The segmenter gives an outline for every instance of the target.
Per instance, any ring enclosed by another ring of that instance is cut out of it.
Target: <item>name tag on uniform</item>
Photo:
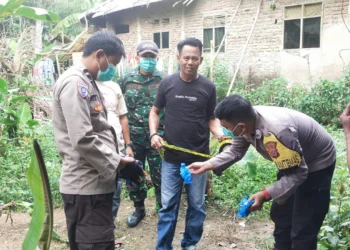
[[[151,90],[157,90],[158,89],[160,84],[159,83],[157,84],[152,84],[148,86],[148,89]]]
[[[269,135],[264,137],[264,146],[268,152],[272,160],[277,166],[278,169],[280,170],[291,169],[289,168],[299,167],[302,161],[301,155],[297,152],[293,150],[288,148],[279,141],[273,133],[269,132]]]
[[[126,89],[135,90],[139,90],[144,86],[142,84],[130,83],[128,84],[127,85]]]

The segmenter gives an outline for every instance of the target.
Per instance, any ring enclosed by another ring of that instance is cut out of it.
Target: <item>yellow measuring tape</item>
[[[214,155],[210,155],[202,153],[201,153],[191,150],[173,145],[169,144],[165,141],[164,142],[164,147],[163,147],[157,150],[162,159],[164,159],[164,148],[166,148],[182,152],[198,156],[209,159],[213,157],[214,157]],[[231,140],[233,139],[225,139],[219,143],[219,152],[221,152],[221,150],[224,145],[231,144]]]

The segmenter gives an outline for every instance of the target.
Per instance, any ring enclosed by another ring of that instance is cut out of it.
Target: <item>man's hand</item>
[[[127,163],[132,162],[135,160],[133,157],[128,157],[128,156],[126,157],[122,157],[118,166],[118,169],[119,171],[125,167]]]
[[[220,135],[218,139],[219,141],[220,142],[221,142],[227,138],[223,133],[222,135]]]
[[[154,135],[151,139],[151,147],[155,149],[159,149],[164,146],[164,143],[163,138],[158,135]]]
[[[343,127],[346,132],[350,132],[350,105],[349,103],[343,112],[340,116],[339,119],[342,124]]]
[[[251,212],[259,210],[261,210],[262,207],[264,202],[265,202],[265,197],[263,192],[261,191],[251,196],[248,201],[254,200],[255,201],[254,203],[249,209]]]
[[[131,157],[134,157],[133,149],[129,146],[127,146],[125,150],[126,154],[127,155]]]
[[[128,161],[125,165],[125,167],[119,170],[120,176],[120,178],[127,179],[128,179],[133,182],[141,182],[142,180],[142,176],[146,175],[143,169],[142,164],[140,161],[134,160],[132,161]],[[128,157],[126,157],[132,159],[134,158]]]
[[[191,172],[193,174],[200,174],[214,169],[214,166],[208,161],[204,162],[196,162],[191,164],[188,168]]]

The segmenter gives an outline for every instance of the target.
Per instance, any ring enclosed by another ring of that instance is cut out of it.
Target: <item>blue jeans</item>
[[[156,250],[173,250],[172,243],[176,227],[177,220],[181,197],[183,181],[182,177],[180,175],[180,164],[172,164],[164,161],[162,162],[161,193],[162,207],[159,212],[158,231],[158,240]],[[201,238],[203,231],[203,225],[206,215],[204,204],[205,200],[206,173],[198,175],[192,175],[192,184],[190,184],[185,186],[188,200],[188,206],[186,216],[186,222],[185,231],[180,245],[183,247],[195,246]]]
[[[113,208],[112,206],[113,221],[115,221],[119,208],[121,200],[121,194],[122,184],[122,180],[123,179],[119,178],[116,183],[116,189],[113,196]]]

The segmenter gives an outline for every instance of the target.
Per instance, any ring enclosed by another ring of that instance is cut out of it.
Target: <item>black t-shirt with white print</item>
[[[206,154],[209,154],[209,119],[214,118],[214,111],[216,104],[216,89],[214,83],[200,75],[197,79],[191,82],[186,82],[181,79],[178,72],[163,79],[160,84],[156,98],[153,105],[159,108],[165,108],[165,118],[164,123],[165,125],[164,140],[170,144]],[[196,161],[202,161],[208,159],[194,155],[173,150],[165,149],[165,161],[175,164],[185,163],[190,164]]]

